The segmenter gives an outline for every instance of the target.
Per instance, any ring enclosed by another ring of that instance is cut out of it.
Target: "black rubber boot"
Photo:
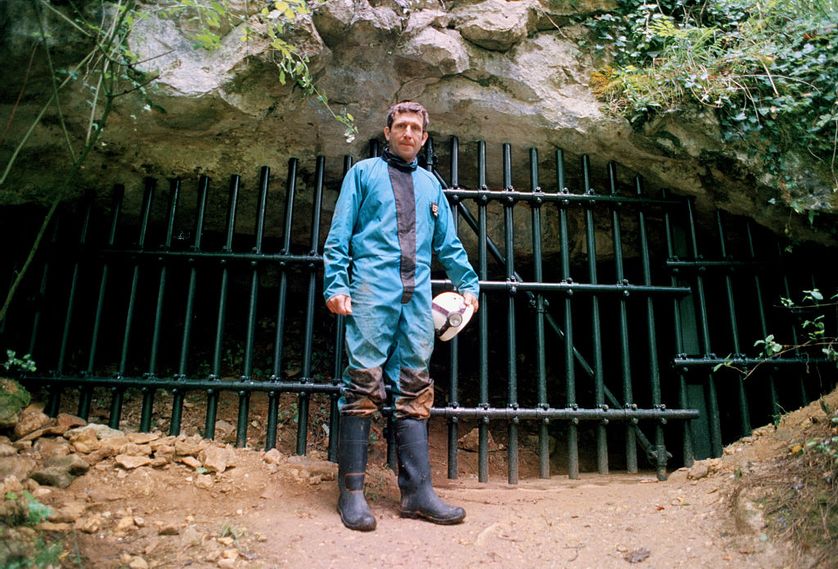
[[[398,481],[401,492],[400,512],[402,517],[413,518],[422,518],[437,524],[450,525],[462,522],[466,514],[463,508],[448,505],[439,498],[432,487],[429,455],[427,421],[414,419],[399,419],[396,423],[396,432],[399,462],[399,470]]]
[[[338,452],[338,481],[340,493],[338,504],[338,509],[343,523],[347,528],[359,531],[373,531],[376,527],[376,520],[371,511],[364,496],[364,486],[368,452],[368,442],[371,419],[366,417],[361,417],[342,415],[341,419]]]

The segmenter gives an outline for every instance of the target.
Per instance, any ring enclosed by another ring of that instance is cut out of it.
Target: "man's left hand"
[[[463,295],[465,306],[472,306],[475,314],[479,310],[479,302],[477,297],[473,294],[468,292]]]

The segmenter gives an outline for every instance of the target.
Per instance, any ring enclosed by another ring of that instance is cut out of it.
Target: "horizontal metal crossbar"
[[[21,380],[28,383],[57,386],[79,386],[124,389],[133,388],[151,390],[204,391],[259,392],[292,393],[337,393],[340,389],[339,385],[300,381],[296,382],[238,380],[192,379],[140,377],[81,377],[63,376],[59,377],[41,376],[27,376]]]
[[[575,194],[567,192],[551,193],[541,191],[525,192],[508,189],[491,191],[487,189],[479,190],[470,190],[459,188],[444,189],[445,194],[454,201],[469,199],[484,203],[491,201],[503,201],[509,203],[519,202],[550,203],[557,203],[561,205],[579,204],[584,205],[593,205],[597,203],[602,203],[619,205],[624,204],[676,206],[683,206],[683,200],[668,198],[658,198],[589,193]]]
[[[697,409],[641,409],[633,408],[621,409],[609,408],[595,409],[573,408],[490,408],[474,407],[470,408],[460,407],[433,408],[432,415],[453,418],[479,418],[498,419],[513,421],[517,419],[530,420],[557,419],[563,420],[598,421],[628,421],[654,419],[689,420],[698,418],[699,414]]]
[[[297,254],[223,251],[216,252],[210,251],[175,251],[163,249],[103,249],[100,255],[131,260],[137,258],[153,258],[159,260],[212,260],[226,262],[275,263],[281,266],[294,264],[299,265],[305,265],[311,268],[322,268],[323,260],[322,255],[311,253],[302,255]]]
[[[832,363],[830,359],[819,357],[801,357],[793,358],[789,357],[769,358],[756,358],[739,356],[724,358],[713,356],[680,356],[673,359],[673,366],[677,368],[704,367],[722,365],[729,365],[750,368],[761,365],[778,366],[801,366]]]
[[[558,292],[570,295],[575,292],[593,294],[615,294],[624,296],[635,295],[650,296],[654,295],[687,296],[692,290],[688,287],[674,287],[624,284],[620,283],[614,284],[597,284],[566,282],[553,283],[527,282],[514,280],[500,281],[489,281],[481,280],[480,285],[482,290],[491,291],[505,290],[511,294],[518,292]],[[451,281],[442,279],[433,279],[431,285],[451,288]]]

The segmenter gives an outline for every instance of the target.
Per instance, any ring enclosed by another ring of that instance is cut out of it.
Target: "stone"
[[[11,476],[15,477],[18,480],[24,480],[28,478],[36,466],[36,462],[30,457],[18,455],[0,457],[0,482]]]
[[[28,406],[20,412],[20,418],[14,428],[15,435],[20,438],[46,426],[52,420],[43,411],[43,406],[39,404],[34,404]]]
[[[178,535],[180,532],[180,528],[176,524],[172,523],[163,523],[159,528],[157,533],[161,536],[169,536]]]
[[[76,440],[78,437],[85,436],[84,433],[89,432],[94,433],[99,440],[109,439],[115,437],[121,437],[125,436],[125,432],[111,428],[106,425],[97,423],[90,423],[84,426],[68,430],[64,436],[72,442]]]
[[[75,451],[80,453],[87,454],[95,451],[100,448],[101,444],[95,430],[91,429],[86,429],[68,437]]]
[[[62,488],[69,486],[76,477],[87,472],[89,465],[84,459],[77,455],[73,454],[71,455],[54,457],[46,461],[43,467],[33,471],[30,476],[40,484]]]
[[[405,43],[399,55],[400,58],[409,61],[408,65],[415,73],[430,77],[459,74],[467,70],[470,64],[469,56],[461,35],[456,30],[439,30],[432,27],[428,27],[423,29]]]
[[[61,505],[61,507],[54,509],[52,513],[48,518],[49,522],[64,523],[74,523],[83,516],[87,508],[86,504],[79,502],[72,502]]]
[[[126,532],[132,530],[136,528],[135,521],[133,516],[124,516],[119,519],[116,525],[116,531]]]
[[[697,461],[693,466],[688,469],[687,478],[691,480],[696,480],[704,478],[708,476],[711,472],[709,463],[706,461]]]
[[[175,442],[175,451],[177,455],[182,457],[187,456],[195,456],[202,450],[200,437],[194,436],[196,437],[182,438],[178,438]]]
[[[33,446],[36,451],[44,458],[56,457],[69,455],[71,451],[70,443],[62,438],[43,438],[36,441]]]
[[[224,447],[210,446],[200,452],[198,457],[202,464],[209,472],[222,473],[231,465],[235,462],[235,453],[231,447]]]
[[[161,439],[161,435],[159,432],[143,433],[139,432],[137,433],[128,433],[127,437],[130,442],[139,445],[147,445],[154,441]]]
[[[520,1],[488,0],[477,4],[467,5],[462,8],[454,10],[452,14],[455,22],[455,27],[465,39],[487,50],[500,51],[507,51],[526,37],[528,31],[529,11],[529,3]]]
[[[458,447],[459,449],[471,452],[479,452],[479,428],[475,427],[465,435],[458,440]],[[495,442],[490,430],[487,434],[488,440],[487,446],[489,451],[497,451],[502,450],[503,447]]]
[[[78,531],[90,534],[98,532],[103,526],[104,521],[102,516],[99,514],[95,514],[91,516],[77,519],[73,527]]]
[[[263,459],[266,463],[274,465],[279,464],[285,460],[284,456],[278,449],[274,448],[264,452]]]
[[[195,478],[194,484],[197,488],[206,489],[210,489],[213,485],[213,480],[212,476],[205,474],[199,475]]]
[[[193,456],[184,456],[179,458],[178,456],[177,461],[182,463],[194,469],[198,469],[202,466],[201,462]]]
[[[153,461],[148,456],[140,455],[121,455],[116,455],[115,462],[121,467],[128,470],[132,470],[142,466],[148,465]]]
[[[18,452],[16,448],[10,444],[5,442],[0,442],[0,458],[12,456],[16,455]]]
[[[28,391],[16,381],[12,379],[0,377],[0,428],[7,428],[16,425],[20,417],[20,413],[30,404],[31,397]]]
[[[302,456],[295,456],[288,458],[289,469],[296,477],[311,483],[316,484],[322,481],[327,481],[336,480],[337,474],[337,464],[323,460],[317,460]]]
[[[138,556],[133,558],[129,563],[128,566],[131,569],[148,569],[149,565],[147,561],[143,558]]]
[[[61,431],[57,434],[63,434],[71,429],[87,425],[87,421],[79,417],[66,413],[59,413],[56,417],[56,427]]]
[[[176,451],[174,446],[170,445],[162,445],[156,446],[151,445],[155,458],[161,458],[165,460],[170,461],[175,457]]]

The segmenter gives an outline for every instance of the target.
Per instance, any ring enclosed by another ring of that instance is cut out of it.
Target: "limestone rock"
[[[68,456],[71,452],[71,448],[69,443],[63,438],[41,438],[34,443],[34,449],[44,458],[48,458],[62,456]]]
[[[49,424],[51,420],[43,411],[43,406],[34,404],[27,407],[20,412],[20,418],[14,428],[14,432],[17,437],[23,437]]]
[[[54,457],[47,460],[42,468],[38,469],[31,473],[31,478],[41,484],[62,488],[66,488],[76,477],[87,472],[89,465],[84,459],[77,455],[71,454],[72,455]]]
[[[0,458],[4,457],[13,456],[17,454],[17,449],[13,446],[9,444],[4,442],[0,442]]]
[[[328,481],[335,480],[337,476],[337,464],[324,460],[318,460],[303,456],[296,455],[288,458],[287,463],[290,471],[296,478],[312,482]]]
[[[48,518],[49,522],[62,523],[74,523],[83,516],[86,510],[86,505],[81,502],[71,502],[61,506],[60,508],[54,509],[52,513]]]
[[[148,465],[153,461],[148,456],[142,455],[129,455],[121,454],[116,456],[115,460],[118,465],[128,470],[132,470],[142,466]]]
[[[465,39],[487,50],[505,51],[510,49],[524,38],[527,34],[528,28],[530,3],[523,1],[487,0],[478,4],[470,5],[454,11],[455,26]]]
[[[231,447],[222,447],[210,446],[200,452],[198,457],[202,464],[209,472],[222,473],[230,466],[234,464],[235,460],[235,453]]]
[[[18,382],[8,378],[4,378],[0,377],[0,428],[5,428],[14,426],[18,421],[22,410],[30,403],[31,397],[28,391],[21,386]]]
[[[468,53],[462,38],[458,32],[453,30],[441,30],[431,27],[426,27],[410,38],[403,46],[399,53],[399,57],[407,61],[406,67],[413,73],[427,77],[459,74],[467,70],[470,63]]]
[[[15,477],[18,480],[25,480],[35,468],[36,464],[32,458],[20,455],[13,455],[0,457],[0,482],[11,476]]]

